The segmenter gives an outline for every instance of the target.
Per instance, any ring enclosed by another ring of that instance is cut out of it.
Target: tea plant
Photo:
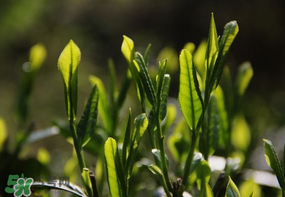
[[[168,104],[169,93],[171,78],[167,71],[176,69],[168,69],[168,60],[164,59],[157,64],[155,77],[152,73],[148,62],[151,45],[147,47],[144,53],[136,52],[133,40],[124,35],[121,50],[127,62],[128,68],[120,88],[116,84],[116,74],[113,62],[109,60],[110,83],[107,92],[104,83],[98,78],[94,76],[89,77],[92,88],[83,113],[79,121],[77,119],[78,72],[81,55],[79,47],[71,39],[58,58],[58,68],[61,74],[63,82],[67,121],[55,119],[53,123],[59,128],[62,135],[67,138],[71,137],[75,152],[75,156],[68,161],[65,168],[73,172],[78,162],[81,178],[85,191],[73,184],[62,187],[53,186],[47,183],[34,182],[33,187],[34,192],[43,189],[58,189],[66,191],[78,196],[105,196],[122,197],[134,195],[135,191],[132,185],[138,184],[133,181],[139,172],[146,168],[156,177],[158,183],[156,192],[159,192],[159,183],[164,190],[157,196],[180,197],[189,195],[200,196],[240,196],[240,192],[234,182],[237,172],[246,162],[250,140],[250,134],[249,129],[241,109],[242,100],[253,74],[252,66],[247,62],[240,66],[235,84],[232,85],[229,69],[225,64],[226,57],[239,29],[236,21],[232,21],[226,24],[222,36],[218,37],[213,14],[210,21],[209,36],[207,42],[202,42],[196,51],[194,44],[188,43],[181,52],[179,59],[180,70],[178,100],[183,116],[175,125],[174,121],[179,118],[176,113],[177,109],[174,105]],[[264,140],[265,151],[268,165],[273,169],[276,174],[284,195],[285,182],[284,177],[284,166],[281,165],[270,141]],[[135,87],[137,99],[140,104],[140,113],[133,119],[133,113],[130,108],[124,118],[127,122],[125,126],[120,125],[122,109],[126,105],[126,101],[131,84]],[[24,81],[19,104],[19,120],[25,120],[27,112],[27,98],[30,92],[36,71],[32,71]],[[224,158],[239,157],[239,162],[227,162],[219,178],[214,177],[210,165],[210,159],[217,149],[221,151]],[[43,49],[36,49],[40,54],[34,56],[31,51],[31,63],[37,69],[42,62]],[[91,153],[97,159],[94,173],[90,170],[91,166],[86,161],[84,151]],[[19,141],[16,151],[20,150],[26,137]],[[227,85],[222,88],[219,84],[223,74],[223,81]],[[249,191],[247,195],[252,196],[254,191]],[[5,138],[1,137],[0,142],[1,146]],[[0,120],[0,130],[4,126]],[[109,192],[104,192],[108,184]],[[246,139],[239,139],[242,134]],[[145,132],[148,139],[144,139]]]

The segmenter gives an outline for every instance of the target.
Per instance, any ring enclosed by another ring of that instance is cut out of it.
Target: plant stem
[[[193,131],[193,135],[192,137],[190,149],[189,151],[185,165],[183,178],[182,183],[185,187],[186,188],[189,175],[191,167],[194,154],[195,147],[196,145],[197,139],[195,131]]]
[[[160,124],[159,113],[156,113],[157,132],[158,134],[158,146],[160,150],[160,153],[162,165],[162,169],[166,184],[167,188],[165,188],[165,190],[167,189],[167,191],[165,191],[168,197],[172,195],[168,192],[172,189],[170,182],[170,179],[168,173],[168,168],[165,154],[164,141],[164,135],[163,137],[162,132]]]
[[[80,169],[80,173],[82,174],[83,170],[83,168],[86,168],[86,165],[83,153],[83,151],[78,142],[78,136],[77,138],[76,127],[73,118],[71,117],[69,121],[70,126],[70,130],[73,138],[74,147],[76,151],[78,161]],[[85,184],[85,189],[86,187],[87,192],[90,197],[93,196],[93,193],[91,189],[88,185]],[[83,179],[83,176],[82,179],[83,183],[85,183]]]

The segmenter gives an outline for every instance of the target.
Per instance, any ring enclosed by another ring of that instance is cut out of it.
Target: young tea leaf
[[[117,145],[116,140],[112,138],[108,138],[106,142],[105,141],[104,152],[105,157],[107,172],[107,178],[110,192],[112,197],[121,197],[122,195],[122,194],[118,177],[117,176],[116,167],[115,163],[116,163]]]
[[[196,72],[194,67],[191,53],[186,50],[182,50],[180,57],[180,79],[179,94],[179,98],[178,96],[180,106],[183,114],[191,130],[195,130],[198,122],[202,114],[203,109],[201,96],[197,80]]]
[[[251,65],[250,62],[244,62],[239,68],[236,84],[236,88],[237,94],[239,97],[242,97],[244,94],[250,82],[252,77],[253,77],[253,70]]]
[[[87,103],[85,107],[85,109],[79,123],[77,127],[77,133],[79,141],[79,144],[83,147],[88,143],[92,136],[94,132],[97,120],[98,108],[98,102],[99,92],[97,86],[95,85],[92,89]]]
[[[132,62],[134,58],[134,44],[133,40],[124,35],[123,38],[123,42],[121,48],[121,50],[123,54],[129,65],[133,63]]]
[[[271,167],[274,172],[276,175],[281,188],[283,189],[281,190],[285,190],[285,181],[283,169],[282,170],[281,164],[278,157],[276,152],[271,141],[266,139],[263,139],[265,152],[265,158],[267,163],[269,167]]]
[[[143,57],[138,54],[138,58],[133,61],[134,64],[138,73],[139,73],[140,79],[143,85],[143,87],[147,96],[148,99],[152,106],[156,106],[157,99],[156,96],[152,82],[146,66],[144,61]]]
[[[196,179],[198,187],[199,188],[201,188],[210,181],[211,171],[211,169],[207,161],[201,161],[196,170],[197,176],[197,181]]]
[[[166,117],[167,111],[167,102],[168,96],[170,85],[170,75],[166,74],[165,75],[163,81],[163,83],[160,101],[160,120],[162,120]]]
[[[1,117],[0,120],[0,153],[3,146],[5,141],[6,141],[7,135],[6,126],[4,121]]]
[[[214,197],[213,191],[212,190],[209,184],[207,182],[203,187],[202,185],[201,193],[200,191],[199,197]]]
[[[229,176],[229,181],[226,189],[226,193],[225,197],[241,197],[240,193],[237,187],[230,177]]]
[[[78,65],[80,61],[81,55],[80,50],[77,45],[72,41],[74,40],[70,40],[70,41],[64,49],[61,54],[58,60],[58,68],[60,71],[63,79],[65,92],[66,108],[67,116],[68,114],[68,119],[76,119],[77,103],[77,93],[78,69]]]
[[[214,66],[210,81],[210,86],[209,93],[211,93],[213,89],[214,89],[217,87],[220,80],[223,69],[224,68],[225,60],[229,51],[230,47],[232,44],[239,30],[239,29],[238,25],[236,21],[231,21],[225,25],[223,34],[219,43],[219,51],[217,59]]]
[[[218,43],[218,39],[217,34],[216,27],[214,19],[214,16],[212,12],[211,17],[211,19],[209,31],[209,35],[208,40],[206,54],[206,65],[208,73],[209,75],[212,71],[213,67],[216,60],[219,48]]]
[[[113,123],[112,120],[113,120],[110,113],[107,92],[103,83],[102,80],[92,75],[90,77],[89,75],[89,80],[92,85],[96,85],[98,87],[99,95],[100,95],[99,100],[99,111],[100,111],[99,115],[100,119],[102,119],[103,124],[107,132],[110,133],[112,132],[112,127]]]
[[[131,138],[131,109],[129,109],[129,114],[128,121],[125,134],[124,139],[123,147],[122,152],[122,159],[123,165],[126,165],[126,162],[128,154],[128,149]]]

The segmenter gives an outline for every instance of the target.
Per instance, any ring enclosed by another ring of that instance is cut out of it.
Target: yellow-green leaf
[[[121,197],[122,195],[121,193],[119,180],[117,176],[115,160],[117,152],[117,143],[115,139],[109,137],[105,143],[104,150],[105,158],[106,162],[107,174],[107,178],[110,191],[112,197]]]
[[[7,137],[7,135],[6,126],[4,121],[1,117],[0,120],[0,153],[2,148],[2,147]]]
[[[132,63],[134,56],[134,44],[133,40],[128,37],[124,35],[123,38],[123,42],[121,48],[121,50],[126,60],[127,60],[128,64],[132,64]]]
[[[180,106],[185,119],[188,124],[190,128],[190,129],[195,130],[198,122],[202,114],[203,107],[199,88],[195,69],[193,65],[193,63],[192,56],[190,52],[186,50],[182,50],[180,57],[180,77],[179,98],[178,96]]]
[[[253,70],[251,65],[250,62],[244,62],[239,68],[236,84],[237,92],[238,96],[243,96],[250,82],[252,77],[253,77]]]
[[[256,183],[252,180],[249,180],[245,181],[241,184],[239,190],[240,188],[240,192],[241,196],[247,197],[245,196],[247,196],[258,197],[262,196],[262,194],[261,187]]]
[[[29,69],[34,70],[38,70],[42,65],[46,57],[46,55],[47,53],[45,48],[44,45],[40,44],[37,44],[33,46],[30,50],[30,60],[31,68]]]
[[[206,64],[207,70],[209,73],[209,74],[211,73],[215,62],[218,54],[218,39],[217,34],[216,27],[214,19],[214,16],[212,12],[211,17],[211,19],[209,31],[209,35],[208,39],[206,55]]]
[[[80,49],[78,47],[73,41],[74,40],[70,40],[70,41],[63,50],[58,60],[58,69],[60,70],[64,83],[65,90],[66,108],[67,114],[69,119],[76,119],[77,103],[77,93],[78,69],[78,65],[80,61],[81,55]]]
[[[263,139],[265,152],[265,158],[267,163],[269,167],[271,167],[274,172],[276,175],[281,188],[282,188],[283,191],[285,188],[285,183],[284,172],[281,166],[281,164],[278,157],[276,152],[271,141],[266,139]]]
[[[225,197],[241,197],[240,193],[237,187],[230,177],[229,176],[229,181],[226,189],[226,193]]]

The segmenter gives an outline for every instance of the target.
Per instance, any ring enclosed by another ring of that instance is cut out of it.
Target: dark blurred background
[[[81,111],[90,88],[87,76],[92,73],[107,82],[107,58],[112,57],[115,63],[117,74],[123,76],[127,67],[126,63],[120,51],[123,34],[133,38],[137,49],[143,51],[148,43],[152,43],[151,56],[152,65],[156,63],[156,57],[161,49],[167,46],[173,47],[179,53],[186,42],[193,42],[197,47],[201,40],[207,38],[211,12],[214,12],[218,35],[222,34],[224,25],[231,20],[237,20],[240,31],[230,51],[227,62],[234,77],[238,66],[245,61],[251,61],[254,71],[254,76],[246,95],[245,106],[246,117],[253,131],[263,133],[259,136],[269,135],[268,131],[275,133],[276,138],[283,144],[283,138],[278,137],[285,123],[285,85],[284,81],[285,69],[285,63],[283,59],[285,54],[285,0],[243,0],[239,1],[225,0],[191,1],[175,0],[146,0],[142,1],[134,0],[59,0],[0,0],[0,115],[6,122],[9,133],[13,133],[15,129],[14,118],[14,104],[16,100],[23,63],[28,61],[29,48],[39,42],[44,44],[47,49],[47,58],[36,80],[31,102],[31,119],[35,122],[38,129],[48,127],[53,117],[65,117],[63,90],[60,74],[57,70],[57,60],[61,51],[70,39],[74,40],[80,48],[82,53],[82,60],[79,73],[79,106]],[[173,79],[171,96],[177,98],[178,86],[177,79]]]

